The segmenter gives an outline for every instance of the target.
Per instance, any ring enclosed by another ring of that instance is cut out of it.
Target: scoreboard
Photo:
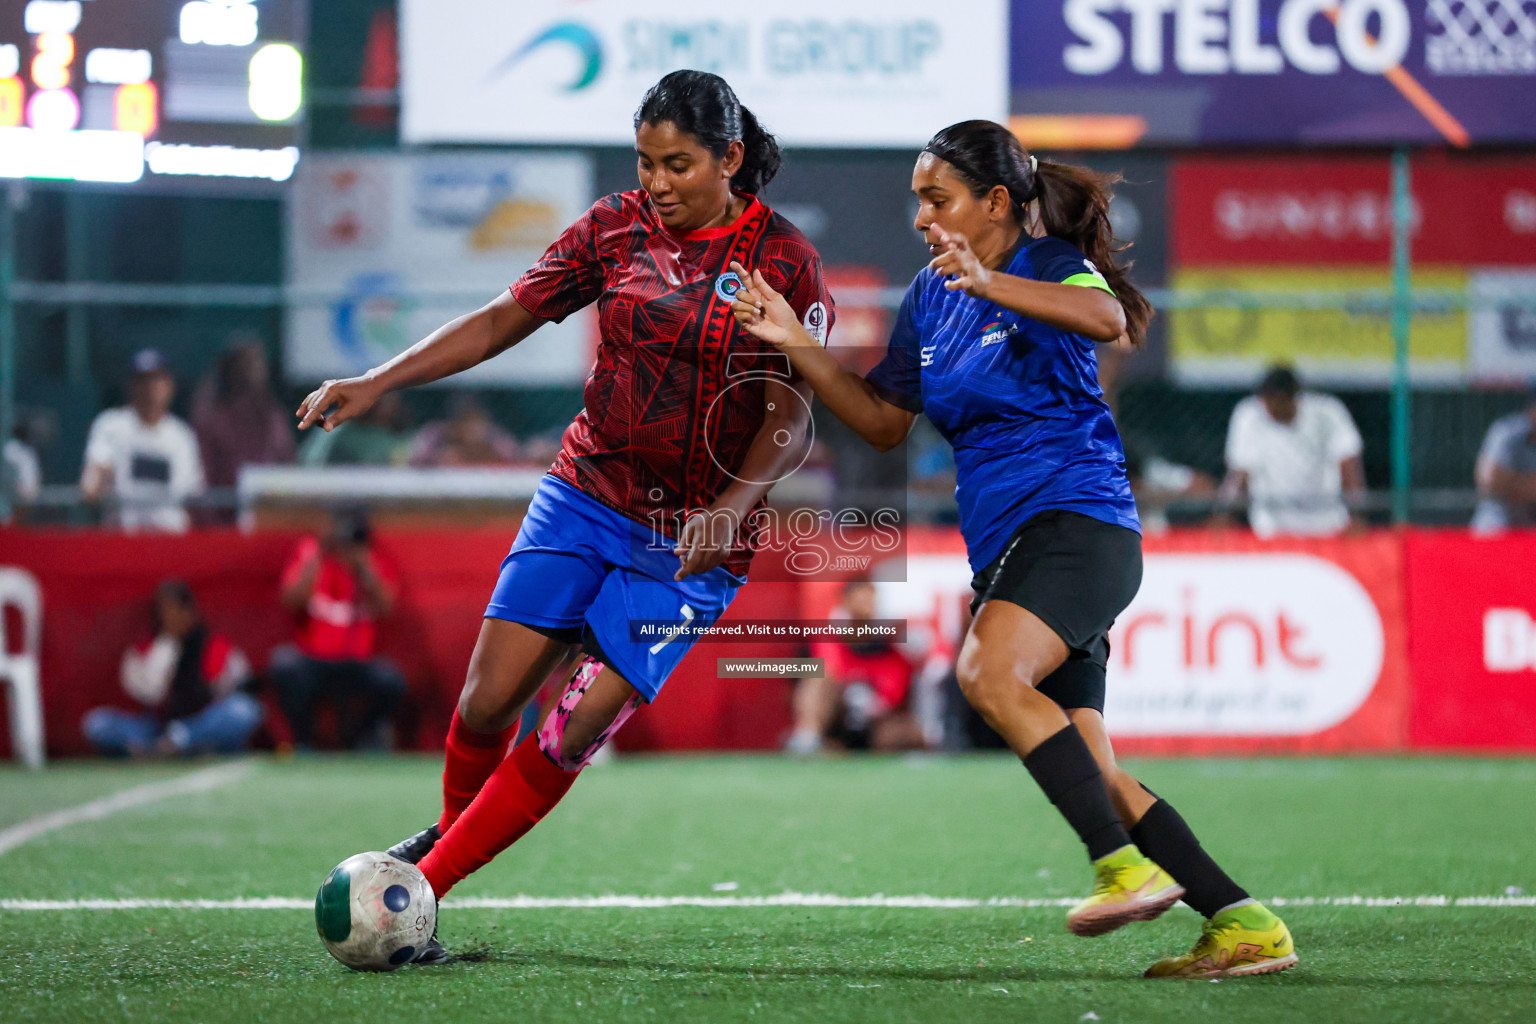
[[[0,0],[0,178],[31,178],[123,183],[192,177],[288,180],[299,161],[299,132],[304,113],[303,76],[304,0]]]

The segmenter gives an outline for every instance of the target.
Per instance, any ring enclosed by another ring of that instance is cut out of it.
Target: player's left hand
[[[687,518],[673,552],[679,556],[680,566],[674,577],[679,582],[688,576],[707,572],[722,564],[731,553],[740,523],[740,516],[731,509],[714,508],[704,512],[695,512]]]
[[[964,235],[948,233],[936,225],[932,228],[938,240],[940,250],[930,262],[929,267],[937,274],[946,279],[944,285],[948,291],[963,290],[970,295],[982,298],[991,282],[992,272],[984,266]]]
[[[784,297],[770,286],[759,269],[749,273],[738,261],[729,266],[742,282],[742,286],[735,295],[731,310],[738,323],[752,335],[779,348],[800,342],[799,334],[809,338],[792,308]]]

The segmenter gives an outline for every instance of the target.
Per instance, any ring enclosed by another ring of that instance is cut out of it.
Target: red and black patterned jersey
[[[707,508],[732,480],[763,423],[767,373],[788,361],[737,325],[729,308],[740,283],[729,268],[732,261],[763,272],[769,283],[784,296],[810,332],[824,342],[835,314],[817,252],[797,228],[753,197],[733,224],[677,235],[664,228],[643,189],[602,197],[511,287],[513,297],[532,314],[555,322],[596,301],[601,334],[595,362],[584,388],[584,408],[565,432],[552,473],[621,513],[673,536],[686,511]],[[725,564],[730,571],[744,573],[752,555],[751,531],[744,528],[737,551]]]

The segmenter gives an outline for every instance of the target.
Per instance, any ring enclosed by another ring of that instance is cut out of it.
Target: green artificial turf
[[[0,1019],[51,1021],[711,1021],[1195,1021],[1488,1021],[1536,1021],[1536,907],[1292,906],[1279,908],[1295,934],[1302,965],[1280,976],[1211,982],[1146,982],[1138,976],[1149,962],[1188,947],[1199,927],[1188,908],[1096,940],[1074,939],[1063,930],[1061,908],[698,907],[504,910],[451,907],[440,915],[443,941],[480,959],[383,975],[353,974],[323,953],[308,910],[0,910]],[[1081,895],[1090,880],[1080,845],[1009,757],[817,760],[682,757],[625,760],[591,769],[548,821],[453,894],[462,897],[633,895],[744,896],[805,893],[1054,898]],[[1536,805],[1536,762],[1421,759],[1136,762],[1131,769],[1185,812],[1212,852],[1258,897],[1482,896],[1536,890],[1529,808]],[[439,761],[428,758],[259,760],[243,780],[58,828],[0,854],[0,899],[310,897],[330,867],[354,851],[381,848],[427,824],[436,810]],[[80,763],[36,775],[0,770],[0,828],[192,769]]]

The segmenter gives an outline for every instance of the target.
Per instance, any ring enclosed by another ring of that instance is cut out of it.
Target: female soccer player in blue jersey
[[[365,412],[384,392],[444,378],[503,353],[543,325],[596,302],[601,335],[596,362],[584,388],[585,407],[564,434],[562,450],[535,494],[491,597],[447,740],[443,813],[437,823],[389,851],[419,865],[439,897],[533,827],[562,798],[579,772],[640,704],[652,701],[691,644],[693,631],[715,622],[743,585],[756,537],[750,519],[775,480],[799,464],[808,443],[809,395],[774,350],[739,327],[729,311],[740,282],[732,263],[757,265],[809,328],[825,339],[833,315],[817,252],[797,229],[756,198],[780,165],[780,148],[720,77],[697,71],[669,73],[647,93],[634,119],[640,189],[600,198],[506,293],[360,377],[323,383],[299,408],[300,426],[330,429]],[[508,755],[519,716],[550,674],[579,650],[584,653],[540,728]],[[671,627],[660,637],[634,638],[630,623],[645,620]],[[435,939],[417,962],[441,962],[447,955]]]
[[[915,223],[933,254],[904,297],[885,358],[865,378],[844,369],[806,332],[765,275],[753,273],[732,308],[746,329],[781,349],[832,411],[874,446],[886,451],[903,441],[921,411],[954,446],[961,524],[973,573],[975,620],[962,646],[957,670],[964,695],[1005,739],[1087,846],[1097,876],[1093,894],[1069,912],[1067,925],[1078,935],[1096,935],[1161,914],[1181,897],[1208,919],[1192,952],[1153,964],[1148,976],[1208,977],[1281,971],[1297,962],[1285,924],[1231,880],[1203,849],[1178,812],[1118,767],[1103,723],[1108,630],[1136,593],[1143,573],[1139,523],[1117,430],[1097,382],[1096,343],[1139,342],[1152,310],[1117,264],[1108,211],[1112,178],[1068,165],[1036,160],[1003,125],[970,120],[939,131],[916,162],[912,183],[919,205]]]

